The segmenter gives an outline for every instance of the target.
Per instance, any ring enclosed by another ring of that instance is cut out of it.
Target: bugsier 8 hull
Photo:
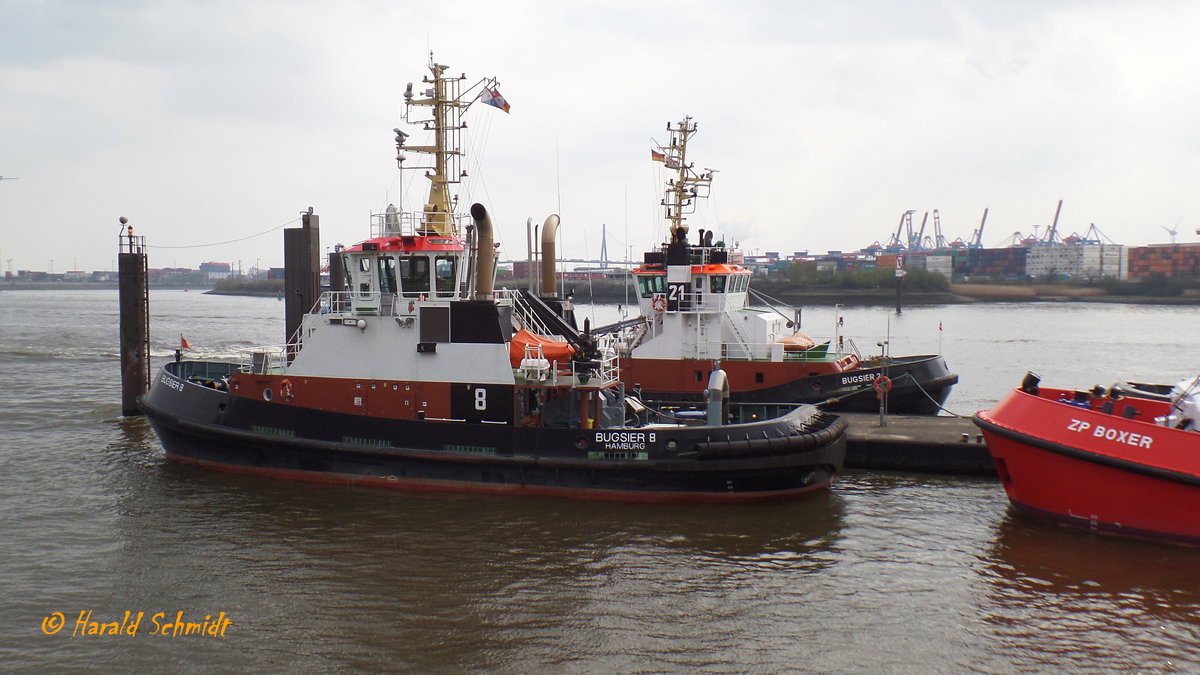
[[[403,395],[405,383],[382,381],[327,382],[314,378],[295,378],[292,401],[264,400],[262,391],[280,391],[284,377],[244,373],[235,364],[185,360],[164,366],[141,405],[171,459],[214,469],[307,481],[416,490],[562,496],[591,499],[652,502],[757,501],[791,497],[828,486],[843,465],[845,421],[805,406],[773,418],[763,406],[740,412],[735,405],[733,415],[768,417],[763,421],[723,426],[647,425],[636,428],[531,427],[477,419],[467,422],[474,405],[452,406],[447,419],[401,419],[308,407],[295,402],[309,391],[321,391],[322,398],[372,396],[376,412]],[[489,388],[492,398],[504,398],[496,387]]]

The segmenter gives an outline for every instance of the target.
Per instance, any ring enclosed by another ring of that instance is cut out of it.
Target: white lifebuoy
[[[665,297],[661,296],[655,296],[652,302],[652,306],[654,311],[661,312],[666,310],[667,303]]]
[[[292,382],[288,379],[283,379],[280,384],[280,391],[284,399],[290,400],[293,396],[294,392]]]

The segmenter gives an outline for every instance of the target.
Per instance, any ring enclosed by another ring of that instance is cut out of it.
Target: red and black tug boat
[[[171,459],[213,469],[327,483],[654,502],[749,501],[792,496],[827,487],[844,464],[845,420],[810,406],[730,405],[727,382],[719,370],[710,379],[707,421],[698,424],[660,416],[623,391],[610,338],[573,329],[553,307],[557,298],[494,289],[496,256],[488,213],[479,203],[470,207],[473,224],[461,223],[450,190],[459,177],[461,115],[478,99],[496,105],[495,80],[483,80],[460,94],[462,78],[446,77],[446,66],[430,62],[429,89],[418,99],[407,91],[405,121],[423,123],[436,137],[426,146],[407,146],[405,133],[397,131],[400,168],[404,151],[432,154],[432,166],[419,167],[432,181],[425,208],[415,214],[390,207],[375,218],[373,238],[335,253],[333,287],[305,317],[289,345],[250,350],[242,363],[175,359],[160,371],[141,405]],[[409,119],[417,108],[430,110],[426,120]],[[546,229],[557,227],[557,216],[549,217]]]
[[[1200,546],[1200,377],[1177,384],[1170,397],[1129,395],[1137,389],[1124,386],[1075,390],[1041,387],[1039,377],[1029,372],[1021,385],[990,410],[978,412],[973,421],[982,429],[987,445],[1012,506],[1019,512],[1096,531]]]
[[[629,387],[637,386],[645,399],[661,404],[701,401],[714,361],[727,373],[734,401],[811,403],[836,412],[877,412],[880,406],[875,380],[887,388],[886,411],[898,414],[937,415],[958,379],[940,354],[893,356],[886,352],[865,357],[850,338],[841,335],[842,319],[836,320],[833,337],[818,341],[799,331],[798,312],[787,314],[775,307],[750,306],[751,294],[769,305],[771,300],[750,289],[752,271],[742,265],[743,255],[722,241],[713,242],[714,232],[700,230],[697,242],[689,241],[685,216],[695,210],[695,200],[707,196],[714,171],[697,172],[687,156],[687,147],[698,126],[688,118],[666,128],[671,138],[652,152],[652,159],[671,169],[663,202],[670,241],[644,254],[644,263],[632,273],[637,282],[639,317],[596,329],[620,334],[621,378]]]

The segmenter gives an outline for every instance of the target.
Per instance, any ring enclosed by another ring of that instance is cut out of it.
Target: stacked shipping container
[[[1141,279],[1160,274],[1170,277],[1200,277],[1200,244],[1192,243],[1188,244],[1164,244],[1133,248],[1129,249],[1128,264],[1128,276],[1133,279]]]

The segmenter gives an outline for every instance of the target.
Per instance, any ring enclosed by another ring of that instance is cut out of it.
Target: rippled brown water
[[[119,418],[114,292],[0,291],[0,306],[8,316],[30,317],[0,326],[7,385],[0,389],[0,423],[6,434],[0,465],[0,661],[8,669],[298,670],[395,669],[418,671],[588,672],[969,671],[1196,671],[1200,660],[1200,551],[1093,536],[1008,515],[1001,487],[987,480],[863,472],[848,472],[831,491],[790,503],[752,506],[654,506],[448,495],[422,495],[305,485],[213,473],[167,463],[144,420]],[[1170,382],[1195,365],[1179,360],[1198,321],[1180,310],[1074,305],[913,308],[898,318],[870,308],[846,312],[861,348],[889,329],[897,352],[937,350],[937,321],[947,359],[963,378],[948,407],[963,412],[988,405],[1032,366],[1049,379],[1091,384],[1129,376]],[[156,354],[166,357],[182,332],[200,353],[225,353],[238,345],[282,341],[281,302],[163,291],[152,297]],[[222,637],[150,635],[152,614],[174,615],[197,621],[224,612],[233,622]],[[81,609],[100,622],[119,620],[125,611],[147,613],[136,636],[69,635]],[[47,636],[42,621],[59,612],[66,624]],[[815,334],[826,310],[814,307],[806,318]]]

